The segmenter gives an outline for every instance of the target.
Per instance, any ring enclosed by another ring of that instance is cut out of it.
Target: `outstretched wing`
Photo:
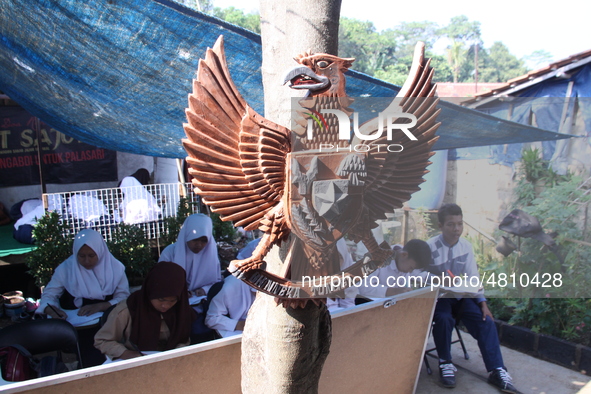
[[[208,48],[205,59],[200,59],[197,77],[193,82],[193,93],[189,95],[189,106],[186,110],[188,123],[183,125],[187,138],[182,141],[188,155],[189,173],[194,177],[192,182],[205,203],[211,207],[212,211],[220,214],[222,220],[233,221],[235,226],[242,226],[247,230],[257,229],[263,216],[279,203],[284,190],[285,158],[290,149],[289,130],[265,119],[256,113],[242,98],[230,76],[226,61],[222,35],[212,49]]]
[[[424,181],[423,177],[427,172],[426,167],[432,163],[428,160],[434,153],[430,150],[438,138],[435,133],[440,124],[435,121],[441,109],[437,109],[436,85],[432,83],[433,69],[430,65],[430,59],[424,59],[424,43],[417,43],[410,72],[405,83],[395,99],[385,112],[400,112],[414,115],[417,120],[416,126],[409,130],[418,140],[410,140],[408,136],[401,132],[393,133],[393,140],[387,140],[387,134],[370,142],[368,151],[366,189],[364,196],[364,203],[368,208],[371,222],[380,219],[385,219],[385,213],[391,212],[396,208],[402,207],[403,203],[409,200],[412,194],[420,189],[419,185]],[[361,127],[361,133],[366,134],[373,134],[376,130],[377,122],[371,121]],[[403,150],[398,153],[389,152],[383,148],[378,148],[380,144],[387,145],[398,144],[403,146]],[[366,142],[355,140],[352,145]]]

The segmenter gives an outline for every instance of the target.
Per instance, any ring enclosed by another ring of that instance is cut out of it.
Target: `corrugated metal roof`
[[[437,92],[439,97],[444,98],[458,97],[467,99],[475,96],[479,94],[483,94],[499,88],[505,84],[503,83],[461,83],[441,82],[437,82]]]
[[[466,101],[468,103],[473,103],[488,97],[508,95],[527,88],[550,78],[559,78],[568,77],[569,73],[576,69],[585,65],[591,63],[591,50],[587,50],[570,56],[567,58],[551,63],[546,66],[509,80],[500,86],[488,92],[484,92],[475,94],[475,99]]]

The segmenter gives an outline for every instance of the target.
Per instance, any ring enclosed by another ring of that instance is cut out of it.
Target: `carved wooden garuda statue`
[[[390,260],[391,250],[388,245],[378,245],[371,231],[377,221],[409,199],[423,181],[435,141],[436,119],[439,111],[432,81],[433,71],[424,55],[424,45],[418,44],[408,79],[397,96],[376,121],[371,120],[356,128],[352,139],[348,117],[354,112],[351,107],[355,100],[346,96],[344,74],[355,60],[324,54],[305,53],[294,58],[300,65],[287,73],[286,81],[292,89],[308,89],[307,98],[295,99],[292,131],[259,115],[244,101],[230,77],[225,57],[222,36],[199,63],[198,73],[186,112],[188,121],[184,126],[187,138],[183,140],[194,185],[205,203],[223,219],[247,230],[259,229],[265,234],[250,258],[231,262],[230,271],[260,291],[295,302],[332,296]],[[363,259],[342,270],[336,243],[345,236],[356,242],[362,241],[369,252]],[[283,277],[266,271],[265,257],[272,247],[282,244],[284,266]],[[382,133],[384,124],[389,125],[388,133]],[[400,147],[392,152],[391,146]]]

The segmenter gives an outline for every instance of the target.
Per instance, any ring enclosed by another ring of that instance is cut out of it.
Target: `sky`
[[[500,41],[506,45],[511,53],[519,58],[526,56],[537,50],[548,51],[553,57],[552,62],[564,59],[574,54],[591,49],[591,33],[589,29],[591,10],[591,2],[587,0],[577,0],[557,2],[536,2],[521,0],[497,0],[493,2],[479,2],[472,0],[424,1],[342,0],[341,16],[373,22],[378,31],[394,27],[401,22],[422,21],[432,21],[442,26],[448,24],[452,17],[465,14],[470,20],[481,22],[481,33],[485,48],[490,48],[495,41]],[[258,11],[258,0],[213,0],[214,6],[225,8],[233,6],[249,13]]]

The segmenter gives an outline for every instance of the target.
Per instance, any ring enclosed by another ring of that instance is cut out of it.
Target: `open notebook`
[[[98,312],[88,316],[80,316],[76,313],[78,313],[78,309],[74,310],[65,310],[67,317],[67,321],[71,323],[75,327],[80,327],[87,326],[95,324],[99,322],[100,318],[103,314],[103,312]]]

